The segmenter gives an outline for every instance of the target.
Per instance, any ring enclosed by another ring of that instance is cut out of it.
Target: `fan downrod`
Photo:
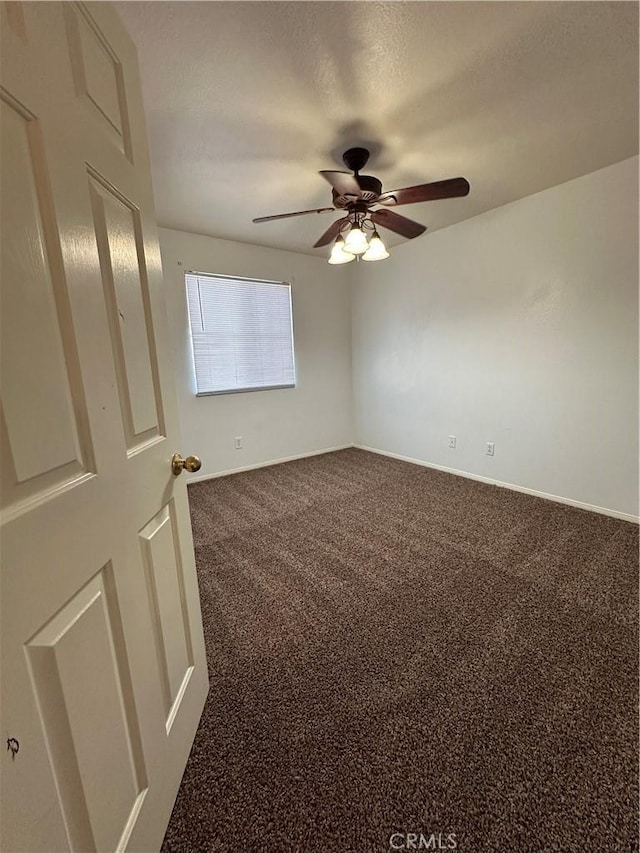
[[[344,152],[343,157],[343,161],[348,168],[356,174],[363,168],[369,159],[370,153],[367,149],[359,147],[353,147]]]

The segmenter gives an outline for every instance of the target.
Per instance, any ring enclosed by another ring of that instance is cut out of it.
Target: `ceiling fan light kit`
[[[369,150],[362,148],[350,148],[343,154],[345,165],[354,173],[324,170],[319,173],[331,185],[333,207],[316,209],[256,218],[252,222],[257,223],[313,213],[331,212],[335,210],[346,210],[346,215],[333,223],[314,245],[314,249],[335,242],[329,260],[329,264],[343,264],[356,258],[370,261],[385,259],[390,256],[377,231],[377,226],[382,226],[408,239],[413,239],[426,231],[426,226],[395,213],[387,208],[405,204],[410,204],[469,195],[470,183],[462,177],[424,184],[383,193],[381,181],[376,177],[358,174],[369,158]],[[371,232],[370,240],[366,232]],[[346,231],[346,238],[341,235]]]
[[[355,255],[344,250],[345,242],[343,238],[340,235],[335,241],[328,263],[334,265],[347,263],[355,259]]]
[[[367,251],[368,247],[367,237],[357,222],[351,226],[351,227],[345,239],[344,250],[355,255],[362,255]]]
[[[377,230],[374,230],[367,251],[362,256],[363,261],[373,261],[385,259],[389,257],[389,253],[386,248],[383,242],[379,236]]]

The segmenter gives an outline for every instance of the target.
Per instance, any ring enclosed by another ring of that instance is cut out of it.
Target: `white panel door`
[[[1,289],[2,707],[2,849],[6,851],[151,851],[159,849],[205,699],[208,683],[185,483],[171,472],[171,454],[197,448],[180,448],[140,86],[134,46],[109,3],[2,3],[1,156]]]

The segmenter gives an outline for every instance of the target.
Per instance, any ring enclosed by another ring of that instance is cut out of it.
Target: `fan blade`
[[[347,197],[360,198],[362,193],[359,185],[354,175],[348,172],[323,170],[319,174],[335,189],[339,196]]]
[[[314,248],[322,247],[329,244],[337,237],[341,230],[344,223],[348,221],[348,217],[343,217],[343,218],[336,220],[319,239],[314,245]]]
[[[409,204],[468,195],[470,188],[468,181],[461,177],[405,188],[384,193],[378,198],[377,202],[384,205],[394,205]]]
[[[370,217],[373,222],[399,234],[407,238],[411,239],[421,235],[427,230],[426,226],[399,215],[389,210],[382,209],[371,213]]]
[[[335,208],[322,208],[275,215],[255,218],[251,222],[257,223],[281,219],[315,213],[334,212]]]

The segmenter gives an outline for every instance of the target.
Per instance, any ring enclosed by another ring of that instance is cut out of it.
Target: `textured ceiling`
[[[472,183],[469,197],[398,208],[434,230],[629,157],[638,152],[638,3],[628,2],[127,2],[114,4],[138,47],[149,132],[158,221],[161,225],[251,243],[322,255],[328,250],[310,248],[335,217],[330,213],[256,225],[252,217],[330,205],[330,188],[317,173],[320,169],[344,168],[340,154],[352,144],[365,145],[373,154],[364,172],[380,177],[386,190],[462,175]],[[384,231],[386,242],[392,246],[401,240]]]

